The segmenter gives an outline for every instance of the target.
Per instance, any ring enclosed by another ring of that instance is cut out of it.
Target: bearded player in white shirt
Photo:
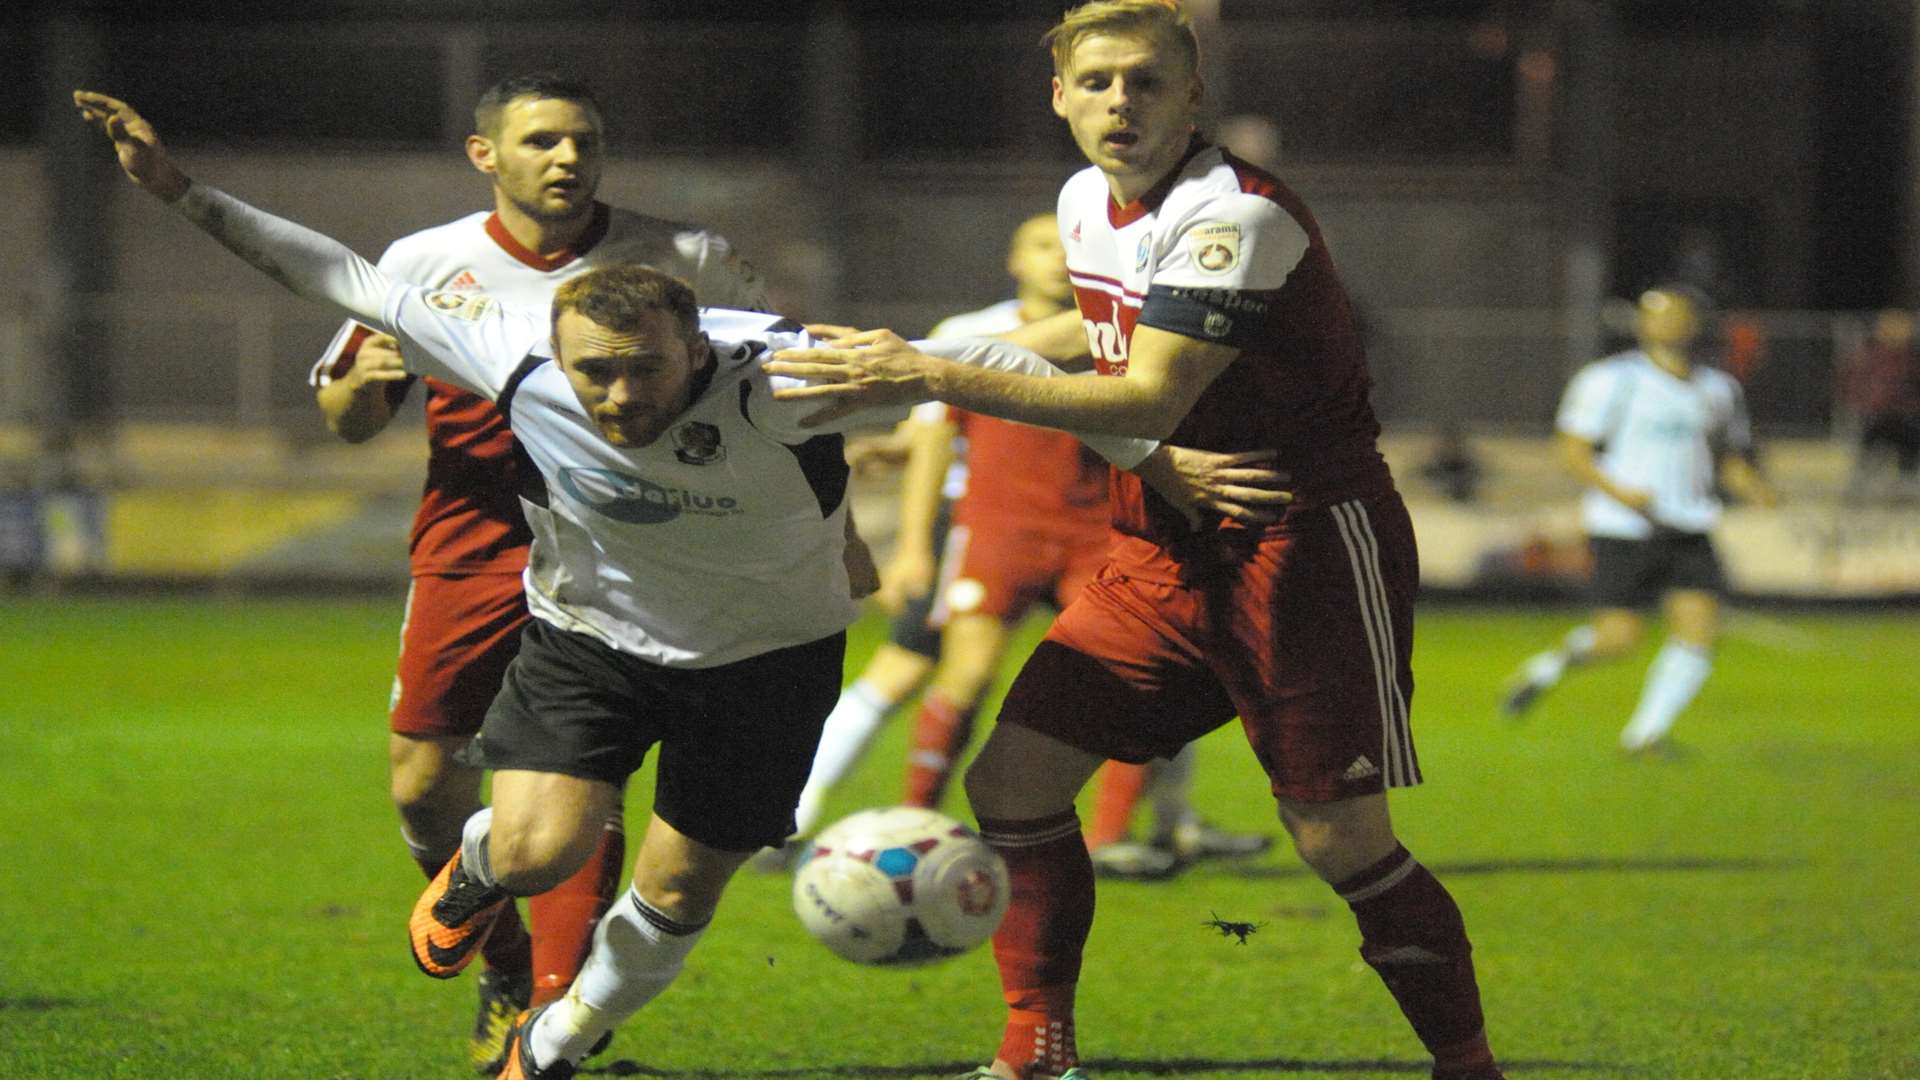
[[[469,964],[512,896],[538,894],[574,873],[593,850],[625,780],[656,744],[660,753],[655,805],[628,890],[603,918],[590,957],[565,997],[518,1018],[501,1078],[565,1080],[596,1041],[670,985],[711,918],[729,879],[755,850],[783,840],[840,678],[846,627],[858,613],[844,562],[847,466],[834,420],[778,398],[764,359],[775,349],[811,347],[815,340],[778,316],[697,307],[694,293],[675,278],[632,264],[593,270],[561,286],[550,309],[514,309],[488,296],[398,283],[332,240],[190,181],[168,158],[151,126],[123,102],[84,90],[74,95],[83,117],[107,133],[128,176],[261,271],[298,293],[328,302],[399,339],[406,370],[446,379],[488,399],[510,420],[533,469],[522,473],[522,504],[535,537],[525,582],[533,619],[477,741],[482,763],[494,770],[493,807],[468,819],[460,848],[415,905],[409,927],[412,958],[427,974],[449,978]],[[1057,375],[1032,352],[978,339],[925,346],[957,360]],[[1159,457],[1153,441],[1088,435],[1084,441],[1122,465]]]
[[[390,787],[413,858],[430,880],[459,847],[462,826],[480,807],[481,771],[458,754],[479,729],[529,619],[521,581],[531,536],[518,504],[518,455],[505,418],[489,401],[449,382],[407,374],[392,337],[348,320],[311,371],[317,402],[333,432],[354,443],[383,431],[415,382],[423,383],[430,462],[409,545],[410,585],[390,706]],[[721,237],[705,229],[613,208],[595,198],[605,164],[605,136],[599,108],[585,85],[548,74],[504,78],[480,96],[465,149],[475,169],[491,179],[494,207],[398,239],[377,264],[390,277],[456,294],[483,294],[508,303],[545,306],[558,285],[595,267],[630,262],[653,267],[688,281],[706,304],[763,311],[769,306],[762,283]],[[513,1016],[563,995],[584,961],[599,915],[616,899],[624,858],[623,808],[614,805],[597,849],[576,875],[527,902],[531,945],[515,911],[505,911],[485,945],[469,1053],[476,1070],[491,1075],[500,1069]]]
[[[1650,665],[1639,701],[1618,739],[1628,754],[1662,749],[1679,715],[1694,699],[1710,674],[1725,578],[1710,535],[1721,514],[1720,487],[1761,506],[1775,505],[1778,496],[1754,465],[1751,426],[1740,385],[1726,372],[1697,364],[1691,354],[1706,312],[1705,299],[1684,286],[1662,286],[1643,293],[1636,308],[1637,348],[1594,362],[1577,373],[1563,396],[1556,420],[1558,453],[1567,470],[1587,488],[1581,514],[1593,554],[1593,592],[1598,608],[1589,622],[1570,630],[1559,645],[1524,662],[1502,704],[1505,714],[1518,718],[1575,667],[1622,658],[1637,646],[1645,629],[1642,609],[1657,598],[1663,605],[1669,636]]]

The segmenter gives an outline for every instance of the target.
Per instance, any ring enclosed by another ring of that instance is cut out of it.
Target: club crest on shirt
[[[726,451],[721,440],[721,433],[717,426],[705,422],[691,421],[672,430],[676,458],[683,463],[691,465],[706,465],[726,460]]]
[[[1143,234],[1136,248],[1135,261],[1135,271],[1143,270],[1147,267],[1152,253],[1151,234]]]
[[[1189,252],[1195,264],[1201,271],[1212,274],[1223,274],[1233,269],[1240,260],[1241,228],[1238,224],[1229,222],[1202,223],[1187,232],[1187,240]]]
[[[425,302],[431,307],[449,316],[467,321],[478,321],[492,308],[493,300],[485,294],[439,290],[425,294]]]

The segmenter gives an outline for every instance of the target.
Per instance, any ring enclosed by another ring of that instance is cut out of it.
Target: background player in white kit
[[[1641,295],[1635,315],[1639,347],[1589,364],[1570,381],[1557,414],[1557,445],[1565,467],[1587,487],[1581,515],[1593,552],[1593,588],[1598,608],[1590,621],[1568,632],[1560,645],[1524,662],[1502,706],[1507,715],[1518,717],[1575,666],[1623,657],[1638,644],[1645,627],[1641,607],[1662,597],[1669,635],[1650,666],[1637,707],[1619,736],[1622,748],[1635,753],[1659,746],[1710,674],[1725,579],[1710,534],[1721,514],[1720,485],[1744,500],[1771,507],[1778,497],[1754,464],[1751,425],[1740,386],[1728,373],[1696,364],[1690,351],[1699,337],[1707,310],[1703,298],[1684,286],[1662,286]]]
[[[312,370],[317,402],[334,432],[354,443],[383,431],[415,381],[423,381],[430,456],[423,495],[410,538],[410,588],[390,706],[390,786],[410,852],[430,880],[458,848],[463,823],[480,808],[481,770],[455,756],[476,734],[529,620],[521,581],[531,537],[519,507],[516,452],[505,418],[485,399],[437,378],[418,379],[404,370],[394,338],[348,320]],[[475,169],[492,180],[493,208],[403,237],[388,248],[377,265],[390,277],[453,294],[485,295],[513,304],[544,306],[558,285],[594,267],[629,262],[651,266],[688,281],[706,302],[729,308],[767,310],[762,283],[721,237],[704,229],[611,207],[596,198],[605,162],[605,136],[599,108],[584,84],[538,73],[502,79],[480,97],[465,150]],[[597,850],[575,876],[528,902],[531,949],[514,913],[507,913],[488,940],[469,1055],[479,1072],[496,1073],[504,1059],[507,1031],[519,1010],[560,997],[579,970],[600,913],[616,898],[625,855],[622,811],[614,805]]]

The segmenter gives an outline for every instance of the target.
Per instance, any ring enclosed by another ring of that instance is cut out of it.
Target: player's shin
[[[578,1063],[602,1036],[639,1010],[672,983],[682,969],[685,960],[708,925],[683,923],[661,913],[630,888],[607,912],[596,931],[591,953],[569,992],[540,1014],[529,1039],[536,1060],[547,1064],[559,1060]]]
[[[974,706],[962,708],[936,688],[927,694],[916,717],[908,764],[903,802],[907,805],[937,809],[958,762],[972,736],[977,710]]]
[[[992,941],[1009,1014],[998,1058],[1024,1075],[1029,1068],[1057,1074],[1077,1064],[1073,1015],[1075,989],[1094,910],[1093,868],[1073,810],[1032,820],[979,819],[981,835],[1007,862],[1010,880],[1011,905]]]
[[[618,809],[606,823],[597,846],[581,869],[550,891],[528,899],[528,914],[533,936],[532,955],[534,978],[531,1004],[537,1007],[562,996],[577,976],[591,948],[597,923],[616,899],[625,856],[625,834]]]
[[[1499,1076],[1486,1040],[1483,1017],[1469,943],[1459,909],[1446,889],[1401,846],[1390,855],[1334,887],[1354,913],[1362,936],[1361,955],[1382,979],[1426,1048],[1435,1056],[1435,1077],[1486,1078]]]

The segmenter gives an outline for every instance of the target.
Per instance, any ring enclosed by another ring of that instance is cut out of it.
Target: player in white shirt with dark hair
[[[634,264],[603,268],[572,279],[556,292],[552,311],[511,308],[488,296],[398,283],[333,240],[190,181],[167,157],[151,127],[123,101],[77,91],[82,116],[110,136],[125,173],[275,281],[397,337],[408,371],[446,379],[486,398],[509,420],[534,469],[523,473],[522,503],[535,537],[525,582],[533,620],[475,744],[494,775],[493,806],[468,820],[462,846],[416,904],[409,924],[412,958],[427,974],[450,978],[469,964],[511,896],[538,893],[573,873],[590,853],[623,782],[656,744],[661,748],[654,811],[636,859],[632,886],[603,918],[591,955],[567,995],[517,1021],[502,1078],[567,1078],[591,1045],[671,984],[711,917],[732,874],[755,851],[787,837],[823,722],[838,693],[846,628],[857,612],[843,560],[847,470],[838,429],[806,403],[779,400],[763,361],[776,349],[809,347],[814,339],[779,316],[698,307],[693,291],[673,277]],[[1058,375],[1034,354],[985,339],[926,345],[948,359]],[[1138,465],[1156,450],[1154,440],[1087,436],[1115,464]]]
[[[1669,636],[1650,666],[1638,705],[1619,736],[1623,750],[1638,752],[1658,747],[1709,676],[1725,575],[1709,535],[1721,516],[1720,485],[1746,500],[1769,506],[1777,502],[1774,491],[1754,465],[1751,426],[1740,385],[1725,372],[1696,364],[1689,352],[1700,334],[1706,310],[1704,299],[1684,286],[1661,286],[1640,296],[1635,317],[1639,347],[1589,364],[1569,383],[1556,419],[1558,451],[1567,469],[1587,487],[1581,514],[1593,551],[1596,612],[1590,621],[1567,632],[1561,644],[1525,661],[1503,703],[1503,712],[1518,718],[1573,667],[1623,657],[1637,645],[1644,631],[1643,606],[1662,598]]]

